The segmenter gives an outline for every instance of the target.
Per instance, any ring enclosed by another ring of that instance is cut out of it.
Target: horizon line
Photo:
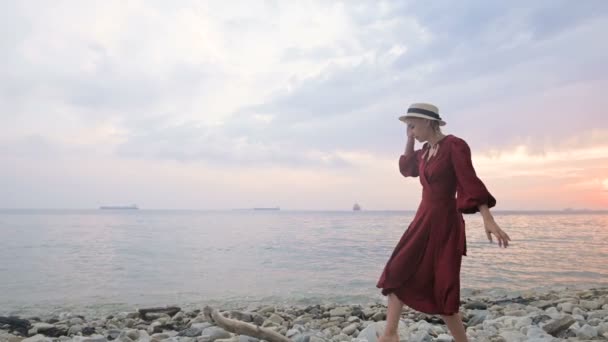
[[[228,211],[256,211],[257,207],[247,208],[233,208],[215,209],[193,208],[142,208],[138,207],[137,209],[117,209],[113,211],[124,211],[130,212],[145,211]],[[418,209],[362,209],[359,211],[354,211],[351,209],[297,209],[281,208],[278,210],[273,210],[271,211],[298,212],[309,212],[313,211],[318,212],[385,212],[389,211],[394,212],[416,212]],[[492,212],[498,213],[501,212],[555,212],[562,213],[585,212],[608,212],[608,208],[602,209],[576,208],[566,208],[562,209],[492,209]],[[105,210],[98,207],[94,208],[89,207],[73,208],[64,207],[60,208],[28,207],[17,207],[13,208],[0,208],[0,211],[21,210],[79,210],[102,211],[112,211],[112,210]]]

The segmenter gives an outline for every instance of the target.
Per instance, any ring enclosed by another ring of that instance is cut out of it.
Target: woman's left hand
[[[494,235],[500,247],[507,247],[510,240],[511,240],[507,233],[503,231],[493,219],[488,220],[484,220],[484,226],[487,237],[490,242],[493,242],[492,235]]]

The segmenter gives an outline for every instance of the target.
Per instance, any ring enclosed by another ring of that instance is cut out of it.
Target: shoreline
[[[87,341],[98,342],[117,340],[123,341],[220,342],[258,342],[253,338],[233,335],[207,321],[201,314],[206,305],[225,312],[227,316],[268,328],[299,342],[343,341],[356,342],[375,342],[374,333],[382,329],[386,313],[386,302],[381,300],[364,303],[332,303],[328,300],[310,301],[305,304],[295,302],[273,303],[254,300],[247,302],[223,304],[218,301],[177,306],[177,311],[167,314],[162,312],[142,314],[148,308],[115,304],[107,304],[106,310],[93,311],[75,307],[66,312],[68,306],[34,316],[22,314],[11,324],[7,323],[8,316],[0,312],[0,341],[21,342]],[[461,298],[461,313],[472,341],[522,341],[599,340],[608,339],[608,287],[553,287],[545,289],[521,290],[490,289],[486,290],[464,289]],[[428,315],[404,308],[400,330],[401,339],[427,341],[449,341],[448,331],[439,316]]]
[[[236,295],[216,298],[208,298],[201,296],[196,300],[192,300],[191,294],[187,294],[188,299],[179,299],[179,295],[171,296],[172,299],[162,299],[153,301],[149,298],[166,298],[171,297],[164,295],[151,295],[141,301],[122,302],[108,298],[94,301],[78,300],[60,302],[56,300],[38,301],[32,301],[28,303],[8,302],[0,302],[0,316],[16,315],[33,316],[65,312],[75,312],[81,315],[90,316],[108,315],[121,310],[132,310],[143,307],[168,306],[179,306],[185,309],[191,309],[208,305],[234,310],[259,305],[295,306],[299,307],[318,304],[357,305],[386,304],[386,297],[382,296],[379,290],[366,293],[359,293],[348,295],[299,294],[270,296],[240,296]],[[485,297],[496,299],[503,299],[534,294],[567,291],[582,291],[594,289],[608,289],[608,283],[602,282],[601,283],[557,285],[516,289],[505,287],[473,288],[461,288],[461,299]]]
[[[216,209],[194,209],[182,208],[178,209],[156,208],[139,208],[134,210],[130,209],[118,209],[82,208],[20,208],[0,208],[0,213],[29,213],[36,212],[45,213],[72,212],[111,213],[142,213],[140,212],[155,213],[171,212],[178,213],[190,213],[194,212],[205,213],[226,213],[243,212],[247,213],[260,212],[269,212],[274,213],[278,212],[289,213],[315,213],[319,212],[328,213],[407,213],[415,214],[417,209],[363,209],[359,211],[346,208],[340,209],[298,209],[280,208],[280,210],[263,210],[264,208],[257,208],[262,210],[255,210],[256,208],[238,208]],[[596,209],[574,208],[565,208],[563,209],[497,209],[492,211],[493,213],[509,215],[518,214],[528,215],[543,214],[570,214],[574,215],[589,214],[608,214],[608,208]]]

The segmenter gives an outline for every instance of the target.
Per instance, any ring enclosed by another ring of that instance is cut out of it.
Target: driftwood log
[[[216,324],[225,330],[240,335],[244,335],[253,337],[270,342],[290,342],[292,341],[285,336],[272,330],[263,328],[252,324],[232,319],[225,317],[216,309],[207,306],[203,309],[203,313],[207,319]]]

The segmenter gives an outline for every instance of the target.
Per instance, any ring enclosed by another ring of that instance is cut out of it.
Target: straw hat
[[[446,125],[446,122],[441,119],[438,108],[432,104],[424,103],[413,103],[408,109],[406,114],[399,117],[399,120],[406,122],[405,120],[409,118],[421,118],[431,120],[438,121],[440,126]]]

